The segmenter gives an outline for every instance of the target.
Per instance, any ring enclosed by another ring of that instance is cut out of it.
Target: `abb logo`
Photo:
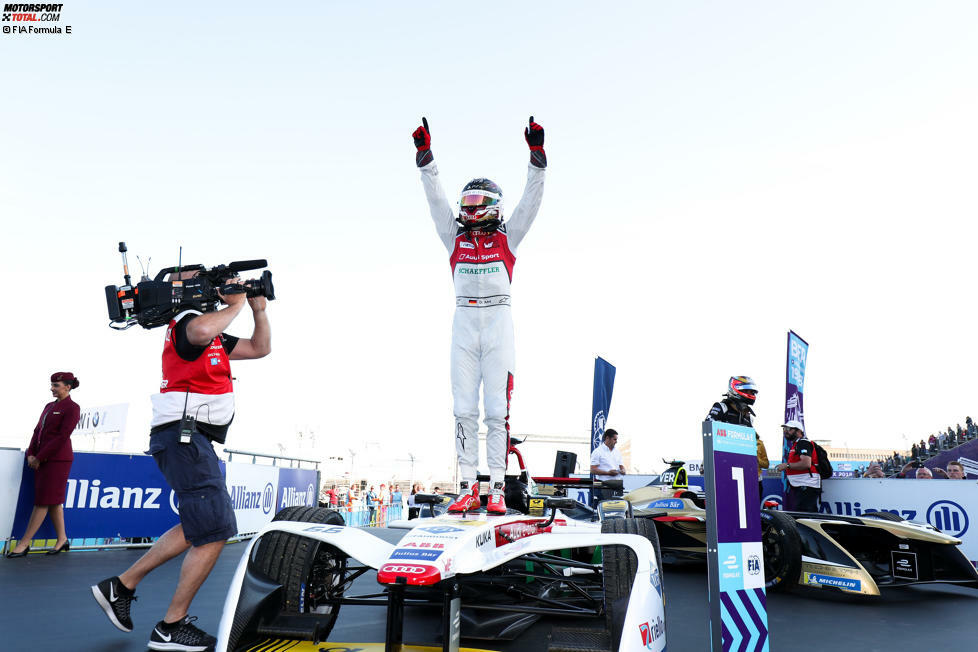
[[[380,571],[385,573],[404,574],[421,574],[426,571],[426,567],[414,566],[410,566],[387,564],[382,567]]]

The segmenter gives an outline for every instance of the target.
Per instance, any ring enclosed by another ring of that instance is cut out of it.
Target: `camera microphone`
[[[235,272],[246,271],[260,269],[267,267],[267,260],[263,259],[258,259],[254,260],[235,261],[228,264],[228,270]]]

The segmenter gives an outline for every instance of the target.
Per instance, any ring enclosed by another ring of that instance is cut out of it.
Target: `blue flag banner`
[[[612,397],[616,368],[601,357],[595,357],[592,408],[591,431],[591,452],[601,445],[610,408]]]
[[[789,331],[787,346],[786,383],[784,423],[793,420],[797,420],[804,424],[803,396],[805,375],[809,344],[792,331]]]
[[[787,343],[786,382],[784,422],[785,423],[795,419],[804,425],[804,408],[803,404],[804,384],[809,344],[793,331],[789,331]],[[783,439],[782,461],[787,462],[790,446],[787,440]],[[786,474],[782,473],[783,486],[786,491],[787,485]]]

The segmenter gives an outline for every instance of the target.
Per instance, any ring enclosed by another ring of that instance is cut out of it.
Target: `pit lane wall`
[[[912,521],[926,522],[946,533],[961,539],[962,552],[978,567],[978,482],[971,480],[925,480],[903,479],[833,479],[823,481],[823,491],[820,512],[848,516],[859,516],[872,511],[890,512]],[[767,477],[764,481],[765,499],[782,502],[781,479]]]
[[[64,513],[68,535],[73,539],[112,539],[157,537],[178,522],[177,500],[150,456],[142,455],[77,452],[75,456],[68,482]],[[319,471],[233,462],[221,464],[237,520],[239,537],[256,532],[272,519],[276,512],[284,507],[316,505],[319,491]],[[23,450],[0,449],[0,513],[0,541],[23,535],[33,505],[33,473],[26,465]],[[53,527],[47,519],[34,539],[55,538]]]

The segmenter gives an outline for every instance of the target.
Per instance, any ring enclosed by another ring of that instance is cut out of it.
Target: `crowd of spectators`
[[[891,457],[878,459],[865,467],[857,468],[857,477],[881,478],[886,477],[929,479],[926,473],[918,473],[925,461],[944,451],[949,450],[974,439],[978,438],[978,428],[969,415],[965,421],[965,428],[959,422],[954,429],[949,425],[946,430],[931,434],[926,440],[921,439],[918,443],[914,443],[905,455],[895,451]],[[956,462],[950,462],[947,470],[938,468],[931,470],[930,478],[943,479],[957,476],[957,468],[951,469],[951,465],[961,466]]]

